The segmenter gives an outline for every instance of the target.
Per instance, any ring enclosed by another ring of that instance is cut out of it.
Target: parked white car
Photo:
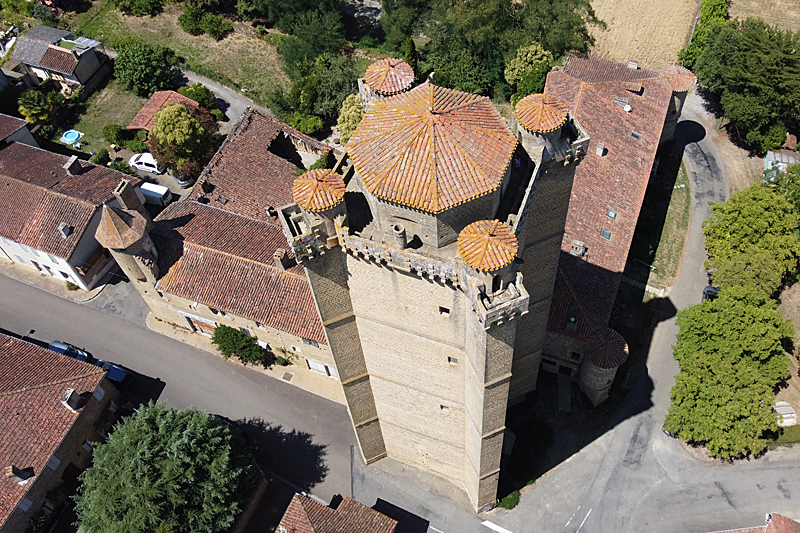
[[[138,153],[133,155],[130,159],[128,163],[132,168],[139,170],[156,174],[162,174],[166,168],[163,165],[159,166],[157,162],[150,152],[143,153]]]

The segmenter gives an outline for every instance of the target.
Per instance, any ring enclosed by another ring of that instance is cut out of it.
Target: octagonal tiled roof
[[[384,95],[394,95],[410,89],[414,82],[415,76],[413,69],[409,64],[402,60],[391,58],[387,58],[375,62],[368,67],[364,76],[364,81],[372,90]]]
[[[592,365],[605,369],[617,368],[627,360],[628,354],[628,346],[622,335],[610,328],[605,327],[597,329],[593,332],[583,341],[584,351],[584,355]]]
[[[696,82],[696,78],[694,74],[684,67],[675,65],[667,67],[660,72],[660,76],[667,79],[675,92],[685,92],[692,88]]]
[[[336,206],[344,199],[345,187],[342,176],[330,169],[315,169],[304,173],[293,182],[292,194],[295,201],[302,209],[314,212],[321,212]]]
[[[518,251],[518,241],[511,228],[506,224],[497,220],[480,220],[469,225],[460,232],[457,242],[457,252],[467,265],[476,270],[483,271],[495,271],[511,263],[515,258]]]
[[[560,100],[553,96],[539,93],[527,96],[518,102],[515,107],[515,114],[519,124],[531,132],[542,133],[553,131],[561,127],[567,121],[568,111],[566,105]]]

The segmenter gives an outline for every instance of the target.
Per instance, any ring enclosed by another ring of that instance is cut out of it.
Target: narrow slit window
[[[452,357],[448,357],[448,362],[451,366],[455,366],[458,364],[458,360],[457,359]]]
[[[442,316],[447,317],[449,317],[450,313],[450,309],[445,307],[439,306],[439,312]]]
[[[634,139],[638,140],[642,140],[642,136],[639,134],[635,132],[631,132],[631,135]]]

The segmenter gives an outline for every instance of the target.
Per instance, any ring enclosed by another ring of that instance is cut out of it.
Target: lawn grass
[[[187,69],[239,90],[259,104],[265,104],[268,92],[278,86],[288,86],[288,79],[282,70],[275,45],[248,33],[249,27],[241,23],[234,23],[236,30],[220,41],[216,41],[206,35],[192,36],[181,29],[176,23],[183,7],[173,4],[166,5],[163,13],[155,17],[142,17],[126,16],[117,11],[110,0],[98,0],[87,12],[74,16],[71,22],[72,32],[98,40],[112,48],[124,38],[136,37],[150,44],[168,46],[182,59]]]
[[[673,189],[660,240],[653,262],[655,269],[651,275],[649,284],[664,287],[670,286],[677,277],[689,227],[691,212],[691,192],[688,175],[685,165],[681,162],[678,175]]]
[[[767,444],[770,450],[778,446],[787,444],[791,445],[794,443],[800,442],[800,425],[786,427],[781,429],[779,436],[773,440],[767,440]]]
[[[103,126],[114,123],[118,124],[125,128],[147,100],[125,90],[117,80],[110,80],[105,87],[100,89],[87,99],[85,111],[63,125],[53,138],[56,143],[64,130],[70,128],[85,133],[80,142],[81,146],[80,151],[88,152],[102,148],[109,148],[109,144],[105,140],[102,133]]]

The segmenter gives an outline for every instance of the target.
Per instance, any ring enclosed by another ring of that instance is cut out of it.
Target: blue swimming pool
[[[71,144],[75,142],[81,138],[83,134],[75,130],[67,130],[62,136],[61,140],[66,143]]]

